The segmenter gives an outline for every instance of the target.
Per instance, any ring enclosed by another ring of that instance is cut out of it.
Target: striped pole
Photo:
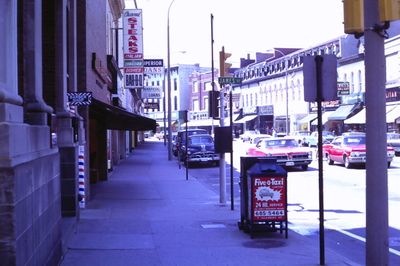
[[[85,181],[84,162],[84,150],[85,150],[83,145],[79,145],[78,164],[78,199],[80,208],[85,208]]]

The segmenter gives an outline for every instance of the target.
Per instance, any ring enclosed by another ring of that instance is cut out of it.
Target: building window
[[[355,84],[354,79],[354,72],[351,72],[351,85],[350,83],[351,89],[350,94],[353,94],[354,92],[354,82]]]
[[[177,79],[174,79],[174,91],[177,91]]]
[[[199,108],[199,100],[197,99],[193,99],[192,104],[192,109],[193,111],[197,111],[201,110]]]
[[[204,85],[204,90],[207,91],[212,91],[212,87],[211,82],[205,82]]]
[[[199,92],[199,83],[196,81],[193,82],[193,87],[192,91],[195,93]]]
[[[359,84],[358,89],[358,93],[361,93],[362,91],[363,83],[361,70],[358,70],[358,79],[359,83],[357,84]]]
[[[175,111],[178,110],[178,106],[177,108],[178,104],[177,96],[174,96],[174,109]]]
[[[203,98],[203,108],[204,106],[203,110],[208,110],[208,96],[207,96]]]

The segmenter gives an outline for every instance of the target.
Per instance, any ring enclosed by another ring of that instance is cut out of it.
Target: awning
[[[400,107],[396,105],[395,107],[388,112],[387,111],[386,118],[386,122],[389,123],[395,123],[396,119],[398,119],[400,116]]]
[[[237,123],[244,123],[252,120],[256,118],[258,116],[256,115],[249,115],[245,116],[238,120],[232,122]]]
[[[352,112],[355,106],[356,105],[341,105],[343,106],[339,106],[328,118],[328,120],[344,120],[348,118],[348,117]]]
[[[308,123],[313,120],[317,118],[317,114],[316,113],[313,113],[309,114],[298,121],[298,124],[303,124]]]
[[[328,119],[330,115],[333,115],[331,114],[335,112],[333,111],[325,111],[322,115],[321,121],[322,119],[322,125],[324,125],[327,121],[328,123]],[[312,121],[311,125],[318,125],[318,119],[316,119]]]
[[[226,117],[224,120],[224,122],[225,126],[229,126],[230,124],[230,117]],[[235,123],[235,121],[239,116],[241,114],[233,114],[232,119],[233,123]]]
[[[214,124],[215,126],[219,126],[220,125],[220,121],[218,119],[214,119],[214,123],[211,118],[207,119],[192,120],[187,123],[187,126],[190,127],[208,126],[212,126]],[[186,127],[186,123],[184,123],[183,122],[182,127]]]
[[[343,123],[348,124],[365,124],[366,118],[366,108],[363,108],[362,110],[352,117],[343,121],[345,122]]]
[[[387,123],[394,123],[395,120],[400,117],[400,108],[394,105],[389,105],[387,106],[386,107],[386,117]],[[365,124],[366,122],[366,108],[363,108],[362,110],[352,117],[344,121],[345,124]],[[396,110],[397,108],[397,112]]]
[[[89,108],[89,113],[91,119],[99,120],[99,124],[103,124],[107,129],[122,130],[135,130],[139,131],[152,130],[156,130],[156,120],[152,119],[129,112],[121,108],[107,104],[92,97],[92,102]]]

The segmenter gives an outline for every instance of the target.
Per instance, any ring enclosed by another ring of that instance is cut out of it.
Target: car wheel
[[[301,166],[302,170],[307,171],[308,169],[308,165],[303,165]]]
[[[335,162],[331,159],[330,155],[327,155],[328,163],[329,165],[333,165],[334,163]]]
[[[348,157],[346,156],[345,155],[343,159],[345,167],[347,168],[351,168],[351,163],[349,161]]]

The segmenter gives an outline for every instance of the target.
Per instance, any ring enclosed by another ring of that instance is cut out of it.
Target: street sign
[[[69,92],[71,93],[67,93],[68,101],[68,103],[72,106],[81,106],[90,105],[91,103],[92,97],[92,93],[90,92]]]
[[[218,81],[220,85],[231,84],[241,84],[242,82],[242,78],[234,77],[220,77],[219,76]]]

